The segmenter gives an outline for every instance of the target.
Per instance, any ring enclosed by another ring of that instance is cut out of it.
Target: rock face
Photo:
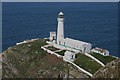
[[[107,63],[107,65],[98,70],[94,75],[93,78],[120,78],[120,74],[119,76],[120,71],[119,66],[120,68],[120,60],[119,62],[120,59],[116,59],[116,60],[111,61],[113,62]]]
[[[23,44],[20,44],[9,48],[5,51],[2,54],[2,61],[3,59],[2,66],[2,77],[5,78],[91,78],[88,75],[79,70],[74,66],[73,65],[66,62],[64,62],[62,58],[58,58],[58,57],[52,54],[47,53],[47,52],[42,49],[41,50],[41,46],[45,45],[46,44],[46,40],[42,39],[37,39],[39,40],[35,40],[35,41]],[[118,78],[119,74],[118,73],[118,59],[109,63],[105,66],[100,69],[94,74],[93,78]]]
[[[2,57],[0,53],[0,80],[2,79]]]
[[[89,76],[80,71],[72,65],[63,61],[62,58],[59,58],[54,55],[50,54],[45,51],[41,49],[41,45],[42,46],[46,44],[45,41],[47,40],[39,39],[33,42],[17,45],[9,48],[5,51],[2,54],[2,60],[3,58],[2,66],[3,64],[2,71],[2,77],[5,78],[69,78],[89,78]]]

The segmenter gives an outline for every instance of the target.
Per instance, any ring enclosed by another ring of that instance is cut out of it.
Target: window
[[[53,40],[55,40],[55,36],[53,36]]]
[[[64,45],[65,47],[65,43],[64,41]]]
[[[73,59],[73,55],[74,56],[73,54],[71,59]]]

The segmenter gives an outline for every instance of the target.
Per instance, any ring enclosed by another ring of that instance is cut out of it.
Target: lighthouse
[[[85,42],[77,40],[70,38],[66,37],[68,38],[64,38],[64,16],[63,12],[60,12],[58,15],[57,22],[58,20],[57,33],[57,41],[56,40],[56,32],[50,32],[50,42],[48,42],[48,43],[53,45],[54,47],[59,49],[73,51],[77,53],[80,53],[78,52],[82,53],[86,53],[86,52],[90,53],[92,46],[92,44]],[[56,45],[56,41],[57,43]]]
[[[60,12],[58,15],[58,19],[57,17],[58,22],[57,35],[57,44],[61,44],[61,42],[64,38],[64,16],[63,12]]]

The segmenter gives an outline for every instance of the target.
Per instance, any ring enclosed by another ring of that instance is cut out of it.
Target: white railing
[[[87,53],[85,53],[85,55],[96,61],[98,63],[102,65],[103,66],[105,66],[103,63],[91,55]]]
[[[88,75],[92,77],[93,75],[87,71],[80,67],[74,63],[65,59],[63,60],[72,64],[80,70]]]
[[[16,43],[16,45],[27,43],[32,42],[39,39],[40,38],[35,38],[37,39],[26,40],[22,42]]]
[[[74,63],[63,58],[63,60],[72,64],[80,70],[88,75],[92,77],[93,75],[87,71],[80,67]],[[58,57],[64,57],[50,50],[45,48],[45,47],[42,46],[41,48],[51,54],[54,54]]]

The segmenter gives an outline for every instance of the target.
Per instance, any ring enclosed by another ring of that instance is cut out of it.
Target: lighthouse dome
[[[59,15],[64,15],[63,12],[60,12]]]
[[[63,12],[60,12],[58,16],[60,17],[58,18],[64,18],[64,16]]]

